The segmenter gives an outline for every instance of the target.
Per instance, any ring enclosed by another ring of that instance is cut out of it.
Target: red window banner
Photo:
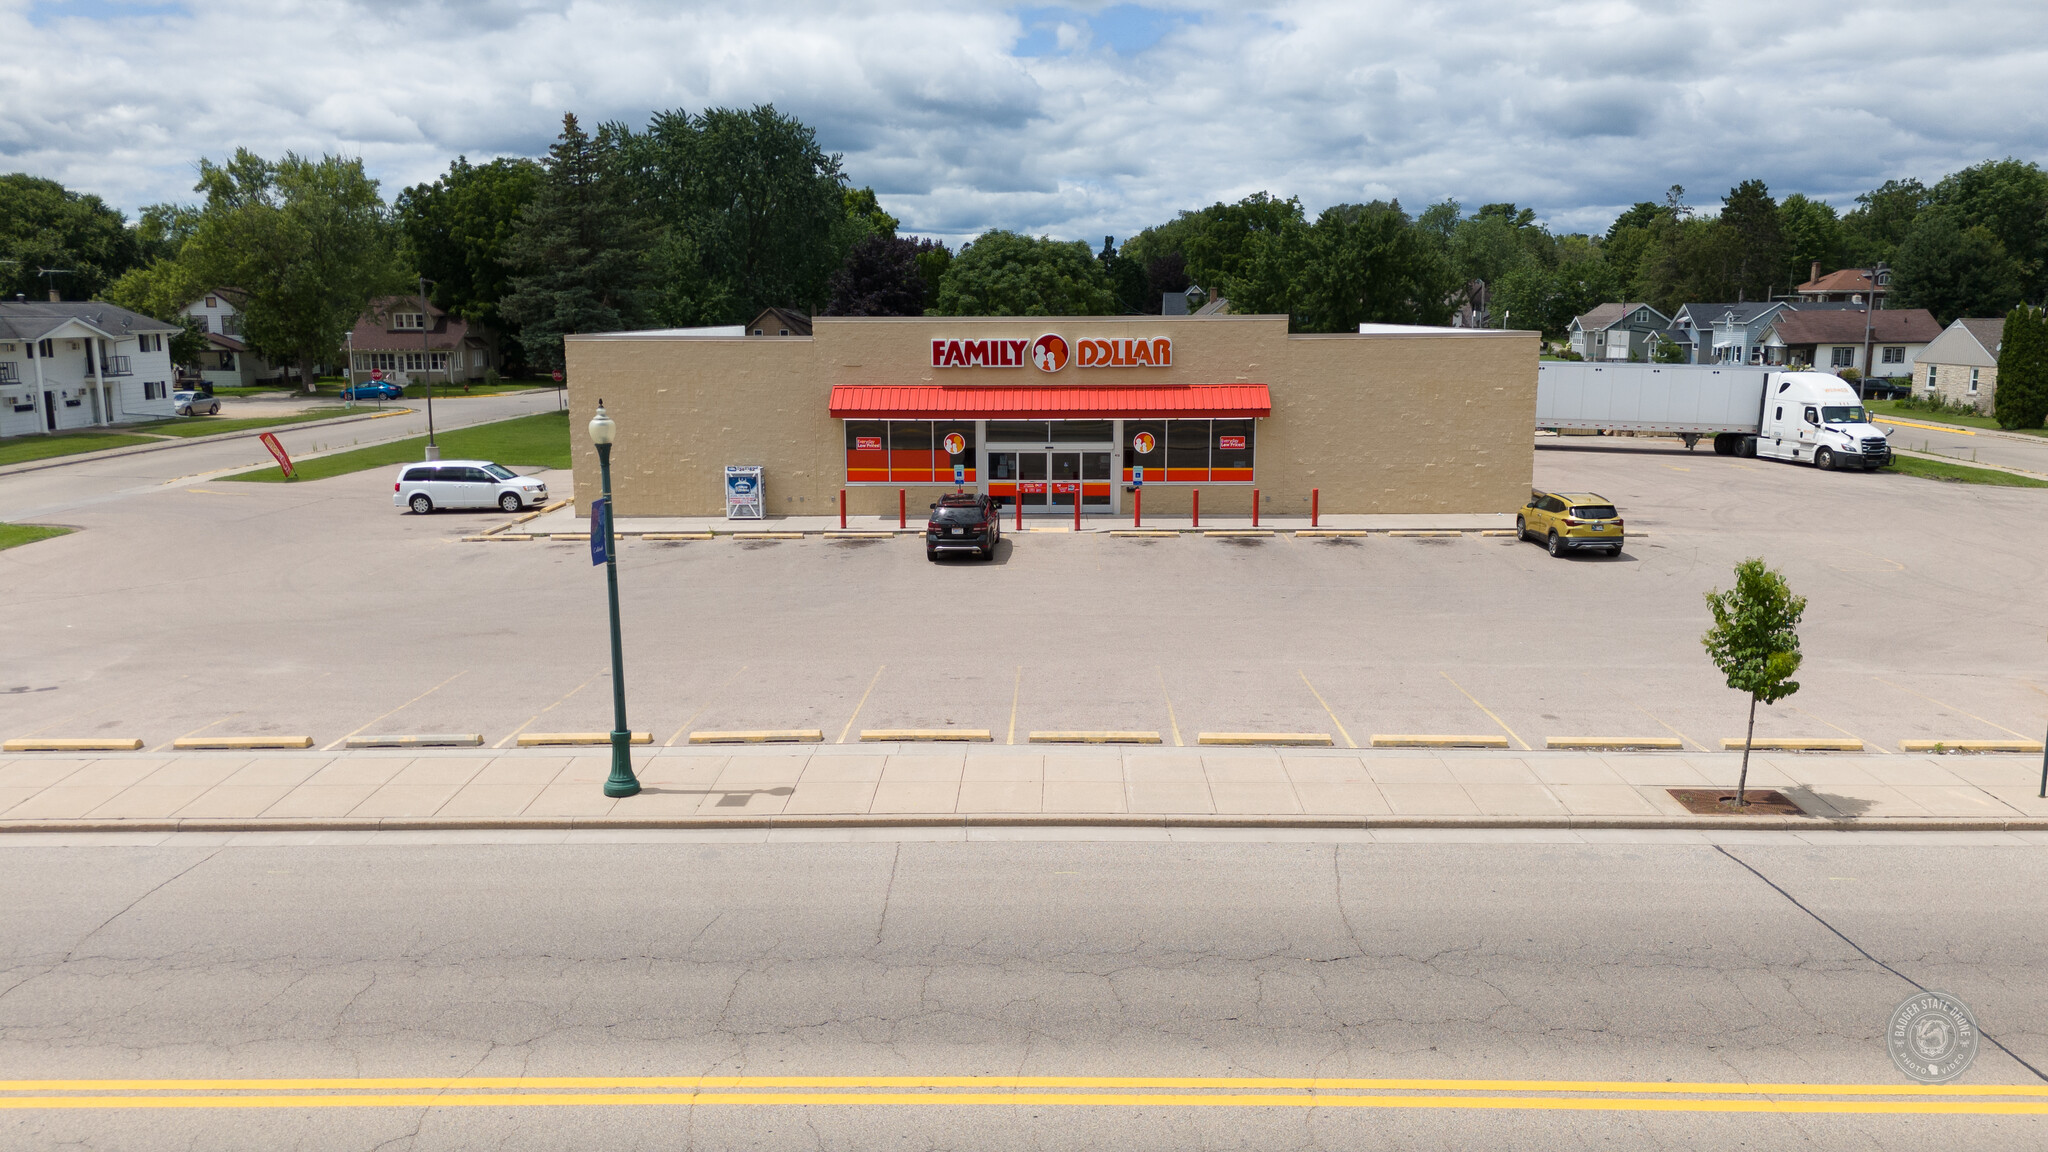
[[[863,451],[879,451],[883,449],[882,437],[873,437],[861,436],[856,438],[856,449]]]
[[[1239,435],[1224,435],[1219,437],[1218,448],[1225,450],[1243,450],[1246,446],[1246,437]]]
[[[286,479],[292,479],[294,475],[294,469],[289,457],[274,434],[266,432],[261,435],[260,439],[276,461]]]
[[[1018,492],[1025,494],[1044,494],[1047,490],[1047,481],[1020,481],[1016,486]]]

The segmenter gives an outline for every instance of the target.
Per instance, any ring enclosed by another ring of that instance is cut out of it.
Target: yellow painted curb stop
[[[1386,533],[1389,537],[1461,537],[1464,533],[1460,530],[1392,530]]]
[[[1786,739],[1759,739],[1749,743],[1750,750],[1783,751],[1864,751],[1864,743],[1859,739],[1818,739],[1790,738]],[[1724,750],[1741,750],[1745,743],[1744,738],[1723,738],[1721,744]]]
[[[464,542],[530,541],[535,537],[529,534],[505,533],[496,535],[477,535],[461,537]]]
[[[1955,740],[1945,741],[1923,740],[1906,740],[1901,743],[1902,750],[1906,752],[1938,753],[1943,752],[1968,752],[1975,753],[1992,752],[2039,753],[2044,750],[2043,742],[2027,740]]]
[[[1397,734],[1373,734],[1370,739],[1371,747],[1452,748],[1490,748],[1505,749],[1509,747],[1507,737],[1500,735]]]
[[[1114,530],[1109,534],[1113,537],[1162,537],[1177,538],[1180,533],[1170,530]]]
[[[1364,538],[1370,536],[1366,530],[1335,530],[1313,529],[1309,530],[1297,530],[1292,534],[1298,538],[1328,538],[1351,537]]]
[[[1628,749],[1683,750],[1683,742],[1675,737],[1548,737],[1545,742],[1546,748],[1559,749],[1600,749],[1611,750]]]
[[[792,743],[822,743],[822,731],[814,729],[808,730],[757,730],[695,731],[690,734],[688,742],[692,744]]]
[[[1209,745],[1250,746],[1255,745],[1304,746],[1335,746],[1329,733],[1316,733],[1206,732],[1198,734],[1198,745]]]
[[[990,730],[950,729],[865,729],[860,732],[860,740],[864,742],[912,742],[935,741],[966,742],[985,742],[993,740]]]
[[[642,540],[653,541],[712,540],[714,536],[713,532],[706,531],[699,533],[648,533],[641,535]]]
[[[126,751],[139,750],[145,742],[139,738],[25,738],[6,740],[0,747],[6,752],[57,751]]]
[[[736,532],[731,534],[734,540],[751,541],[801,540],[804,534],[800,532]]]
[[[1206,537],[1221,537],[1225,538],[1242,537],[1270,537],[1274,535],[1274,531],[1262,529],[1229,529],[1227,530],[1205,530],[1202,534]]]
[[[212,737],[183,737],[173,741],[173,749],[250,750],[308,748],[313,746],[314,742],[310,736],[282,736],[276,737],[254,736],[216,736]]]
[[[1066,731],[1049,730],[1029,732],[1028,743],[1128,744],[1142,744],[1155,745],[1163,742],[1158,731]]]
[[[888,539],[893,537],[895,533],[887,531],[828,531],[822,534],[827,539]]]
[[[611,734],[602,732],[584,732],[580,733],[521,733],[517,739],[517,745],[523,747],[573,745],[609,745]],[[630,744],[650,744],[653,740],[650,732],[634,732],[630,734]]]

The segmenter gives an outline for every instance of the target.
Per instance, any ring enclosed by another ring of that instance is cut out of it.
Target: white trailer
[[[1822,467],[1880,468],[1892,459],[1886,432],[1872,425],[1855,390],[1831,373],[1774,371],[1761,368],[1540,361],[1535,428],[1553,431],[1620,431],[1677,434],[1689,449],[1710,436],[1717,453],[1812,463]]]

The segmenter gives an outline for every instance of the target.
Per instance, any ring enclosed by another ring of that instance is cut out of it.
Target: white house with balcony
[[[173,417],[171,396],[175,375],[170,357],[170,341],[183,329],[110,304],[95,302],[27,302],[0,302],[0,436],[33,435]]]

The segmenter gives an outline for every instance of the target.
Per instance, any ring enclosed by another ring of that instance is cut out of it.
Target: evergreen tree
[[[1105,236],[1103,247],[1097,257],[1102,264],[1124,312],[1128,314],[1142,314],[1147,312],[1149,285],[1145,269],[1138,261],[1119,251],[1115,245],[1113,236]],[[1155,298],[1149,301],[1155,308],[1158,304]]]
[[[1993,415],[2002,428],[2040,429],[2048,418],[2048,316],[2042,310],[2022,304],[2008,312],[2003,328],[1998,358],[1998,373]]]
[[[511,273],[503,259],[522,212],[538,192],[544,172],[540,164],[521,158],[500,159],[474,166],[460,156],[440,179],[403,190],[393,208],[407,241],[414,267],[432,282],[432,302],[458,316],[501,331],[516,344],[517,329],[501,315],[499,303],[511,289]]]
[[[918,267],[920,250],[937,244],[927,239],[872,235],[856,244],[831,282],[832,297],[823,314],[834,316],[922,316],[927,298],[927,288]]]
[[[562,336],[573,333],[617,331],[645,321],[652,279],[648,256],[658,235],[632,196],[632,185],[620,167],[615,132],[607,128],[595,140],[583,131],[573,114],[566,114],[561,135],[549,151],[540,185],[505,246],[505,261],[515,274],[498,308],[521,329],[521,341],[531,362],[544,369],[562,366]]]
[[[1717,226],[1729,232],[1733,266],[1728,271],[1738,300],[1767,301],[1774,289],[1782,285],[1785,246],[1777,204],[1763,181],[1752,179],[1743,182],[1731,190],[1724,200]]]

